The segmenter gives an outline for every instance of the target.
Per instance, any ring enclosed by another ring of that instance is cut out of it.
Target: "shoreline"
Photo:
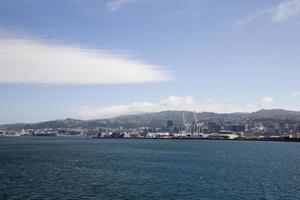
[[[129,139],[136,140],[143,140],[141,139],[148,140],[198,140],[223,141],[262,141],[279,142],[300,142],[300,138],[269,138],[257,139],[259,138],[247,139],[243,138],[237,139],[227,139],[209,138],[116,138],[102,137],[104,138],[96,137],[92,137],[92,139],[120,139],[131,140]]]
[[[133,138],[135,137],[128,138],[124,137],[126,138],[119,137],[121,138],[105,137],[98,137],[80,136],[0,136],[0,138],[32,138],[30,137],[37,138],[78,138],[97,139],[105,139],[103,140],[111,139],[138,140],[197,140],[216,141],[260,141],[279,142],[300,142],[300,138],[242,138],[234,139],[216,138],[176,138],[172,137],[166,138],[160,137],[162,138],[155,138],[139,137]]]

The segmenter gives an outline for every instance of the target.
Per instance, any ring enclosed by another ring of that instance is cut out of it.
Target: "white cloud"
[[[194,108],[195,103],[192,97],[188,96],[184,97],[171,96],[159,102],[135,102],[130,104],[124,105],[118,105],[105,107],[95,108],[87,107],[83,107],[76,109],[71,109],[71,112],[74,113],[76,117],[93,118],[104,118],[117,116],[127,114],[134,114],[152,112],[158,112],[164,110],[178,110],[176,109],[185,110],[190,110]]]
[[[280,4],[273,8],[272,13],[272,20],[276,22],[281,22],[300,15],[300,0],[285,0]]]
[[[215,112],[220,113],[243,112],[249,112],[256,111],[262,109],[266,109],[271,108],[274,102],[272,98],[266,97],[261,100],[257,103],[252,104],[242,105],[234,103],[227,104],[221,103],[217,103],[211,100],[204,99],[197,101],[191,96],[171,96],[158,102],[135,102],[130,104],[124,105],[118,105],[105,107],[95,108],[90,107],[86,106],[87,107],[74,108],[70,109],[70,113],[73,117],[78,118],[92,119],[95,118],[108,118],[128,114],[137,114],[142,113],[157,112],[169,110],[181,110],[201,112]]]
[[[107,8],[108,10],[113,12],[118,10],[120,7],[124,5],[132,2],[136,1],[138,0],[112,0],[107,3]]]
[[[300,96],[300,92],[295,92],[291,95],[294,96]]]
[[[274,100],[270,97],[265,97],[255,105],[255,109],[256,111],[259,110],[264,109],[268,109],[272,108],[274,104]]]
[[[259,12],[252,15],[246,17],[242,19],[237,22],[237,25],[242,26],[247,24],[253,21],[261,18],[265,18],[270,21],[273,22],[283,22],[295,17],[300,16],[300,0],[284,0],[284,1],[275,6],[271,7],[271,8],[260,11]]]
[[[33,83],[56,84],[112,84],[131,83],[156,82],[170,80],[170,73],[159,66],[150,65],[122,54],[113,53],[105,49],[97,50],[88,49],[76,46],[52,44],[47,42],[34,40],[26,38],[0,36],[0,83]]]

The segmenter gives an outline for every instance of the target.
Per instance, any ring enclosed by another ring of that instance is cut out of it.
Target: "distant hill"
[[[133,115],[125,115],[108,119],[86,120],[69,119],[61,120],[48,121],[44,122],[23,124],[23,123],[3,125],[0,126],[0,128],[13,129],[17,130],[26,129],[58,128],[74,128],[81,127],[85,128],[106,127],[116,128],[122,126],[127,128],[144,127],[151,127],[153,128],[162,127],[166,125],[167,120],[172,120],[175,125],[181,125],[183,121],[183,114],[187,122],[194,120],[194,113],[187,111],[163,111],[156,113],[148,113]],[[263,119],[286,120],[300,121],[300,112],[295,111],[291,111],[279,109],[275,109],[271,110],[261,110],[256,112],[250,113],[237,113],[221,114],[209,112],[196,113],[198,120],[217,120],[236,121],[240,121],[248,119],[256,119],[258,120]]]
[[[296,121],[300,120],[300,112],[295,111],[291,111],[280,109],[273,109],[271,110],[262,110],[255,112],[251,113],[250,116],[254,118],[263,119],[281,119],[298,120]]]

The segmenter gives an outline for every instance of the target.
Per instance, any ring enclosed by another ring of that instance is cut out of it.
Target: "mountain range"
[[[186,122],[194,121],[196,115],[198,120],[202,121],[215,120],[220,120],[236,122],[240,122],[246,120],[285,120],[296,121],[300,122],[300,111],[293,111],[278,109],[273,109],[271,110],[261,110],[256,112],[248,113],[236,113],[220,114],[211,112],[207,112],[195,113],[188,111],[165,111],[154,113],[147,113],[132,115],[124,115],[112,118],[106,119],[84,120],[72,119],[56,120],[43,122],[33,123],[21,123],[0,125],[0,129],[12,129],[16,130],[27,129],[58,128],[76,128],[80,127],[85,128],[107,127],[114,128],[123,127],[127,128],[146,127],[156,128],[166,126],[167,121],[169,120],[173,121],[175,125],[182,125],[183,121],[183,115]]]

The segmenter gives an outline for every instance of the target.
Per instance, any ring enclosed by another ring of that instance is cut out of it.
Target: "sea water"
[[[295,200],[300,199],[300,143],[236,141],[175,140],[127,139],[91,139],[75,137],[0,137],[0,199],[126,199],[130,200],[151,199],[201,199],[222,200],[273,199]]]

